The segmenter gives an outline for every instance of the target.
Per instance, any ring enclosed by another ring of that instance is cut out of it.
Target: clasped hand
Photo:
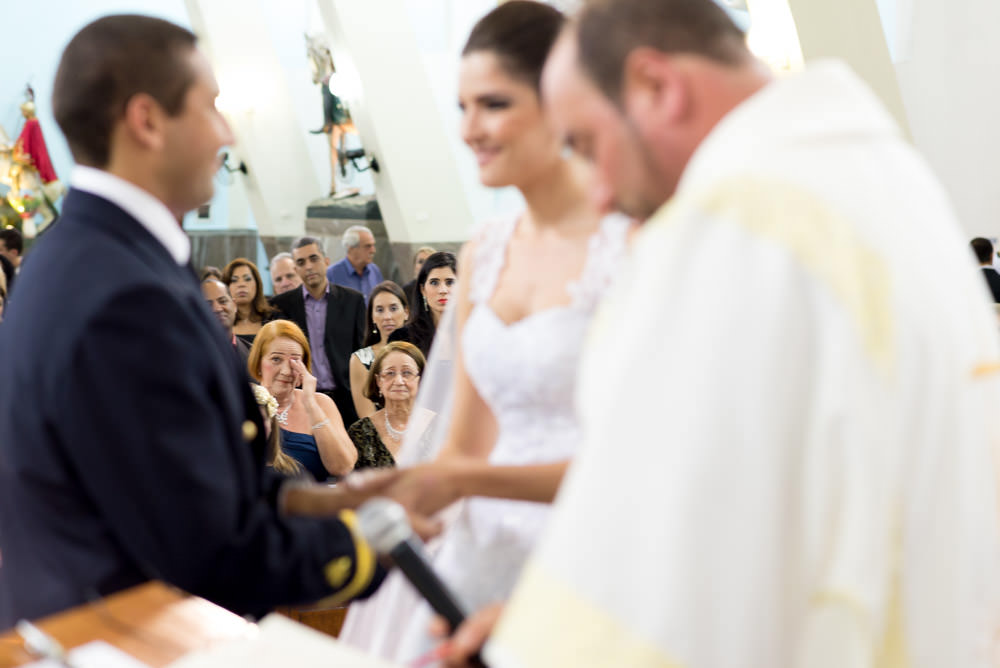
[[[439,461],[401,469],[384,469],[356,474],[348,477],[346,482],[361,494],[391,498],[406,508],[408,512],[425,517],[431,517],[461,497],[457,483],[460,477],[459,464],[452,462],[443,462]]]

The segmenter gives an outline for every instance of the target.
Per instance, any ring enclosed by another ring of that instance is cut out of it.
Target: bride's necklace
[[[401,431],[396,429],[391,425],[387,410],[384,414],[386,431],[388,436],[393,440],[398,442],[405,436],[407,429],[405,426]]]
[[[275,413],[275,417],[278,422],[283,426],[287,426],[288,413],[294,402],[294,391],[288,405],[284,410],[280,410]]]

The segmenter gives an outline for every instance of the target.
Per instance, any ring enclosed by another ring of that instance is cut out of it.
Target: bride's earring
[[[425,310],[429,310],[428,303],[425,296],[422,297],[423,301],[423,306]]]

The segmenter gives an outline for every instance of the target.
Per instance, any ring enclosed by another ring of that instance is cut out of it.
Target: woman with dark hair
[[[427,356],[430,352],[438,325],[452,294],[457,278],[457,258],[452,252],[440,251],[432,254],[426,259],[417,278],[419,299],[411,311],[410,318],[405,327],[398,330],[388,339],[391,341],[407,341],[414,344]]]
[[[401,464],[433,460],[401,471],[400,482],[388,493],[410,507],[435,511],[464,496],[433,557],[433,567],[470,611],[507,597],[541,532],[568,462],[582,438],[573,403],[577,364],[584,333],[595,307],[615,275],[625,247],[628,222],[620,217],[603,217],[590,200],[588,166],[562,152],[562,138],[544,113],[538,91],[544,62],[565,20],[557,10],[543,3],[508,0],[476,24],[463,51],[458,88],[462,136],[477,158],[481,182],[492,187],[515,186],[524,197],[525,209],[518,215],[483,225],[461,251],[462,280],[457,286],[445,333],[454,344],[452,398],[434,422],[443,426],[441,440],[430,439],[439,450],[411,458],[418,445],[408,439],[396,460]],[[353,605],[340,638],[398,662],[407,663],[430,647],[427,628],[431,612],[392,574],[373,601]],[[440,300],[432,285],[421,282],[426,304],[414,305],[408,330],[415,343],[422,330],[418,323],[438,324]],[[445,352],[444,341],[429,361],[417,408],[422,406],[436,377],[436,364]],[[421,272],[421,281],[435,277],[436,255],[429,256]]]
[[[403,327],[409,316],[407,300],[403,291],[394,281],[384,281],[373,288],[367,305],[366,332],[365,347],[354,352],[349,361],[350,382],[353,401],[359,418],[371,416],[378,408],[366,394],[366,384],[368,380],[368,372],[379,351],[386,345],[389,336],[395,331]]]
[[[422,246],[416,252],[413,257],[413,280],[403,285],[403,289],[410,304],[416,304],[419,299],[419,294],[417,286],[417,278],[424,263],[429,256],[438,251],[430,246]]]
[[[245,258],[236,258],[225,267],[222,274],[222,282],[228,286],[232,298],[237,307],[237,317],[233,328],[234,334],[249,345],[253,344],[254,338],[264,324],[274,316],[274,310],[268,303],[263,293],[263,286],[259,272],[254,263]]]
[[[370,402],[380,404],[380,408],[369,417],[363,417],[348,428],[348,432],[358,451],[358,459],[354,469],[390,467],[395,465],[395,457],[407,436],[419,438],[418,431],[423,433],[434,414],[422,409],[414,410],[414,405],[425,364],[425,357],[416,346],[406,342],[393,342],[385,345],[376,356],[368,373],[363,391]]]
[[[209,278],[214,278],[224,283],[225,283],[222,271],[217,267],[211,265],[207,265],[202,268],[201,277],[202,282]]]

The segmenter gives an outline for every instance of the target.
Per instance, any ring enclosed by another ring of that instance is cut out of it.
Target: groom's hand
[[[378,486],[377,495],[389,497],[399,503],[410,512],[423,517],[431,517],[461,497],[461,484],[465,474],[465,463],[449,460],[418,465],[404,469],[394,469],[395,475],[390,481],[376,475],[367,477],[357,483],[359,491],[366,493]]]

